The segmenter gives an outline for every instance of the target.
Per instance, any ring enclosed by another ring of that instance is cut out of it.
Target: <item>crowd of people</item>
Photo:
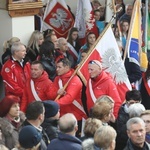
[[[18,37],[13,37],[4,43],[4,52],[2,56],[2,65],[1,74],[5,87],[5,96],[0,102],[0,150],[71,150],[149,150],[150,148],[150,85],[150,58],[146,72],[142,72],[139,66],[126,57],[125,62],[125,66],[129,81],[133,89],[124,93],[126,99],[121,99],[115,82],[111,75],[104,71],[100,61],[94,59],[87,62],[89,78],[85,87],[81,78],[77,75],[75,70],[79,64],[85,57],[91,49],[96,40],[96,35],[92,32],[87,33],[86,39],[86,43],[82,46],[79,37],[77,27],[72,27],[68,34],[68,38],[61,37],[57,38],[55,31],[51,28],[43,32],[36,30],[32,33],[27,45],[25,46]],[[116,19],[119,22],[122,34],[119,34],[119,30],[117,26],[113,26],[114,35],[120,50],[120,58],[124,56],[124,52],[134,3],[125,5],[123,0],[115,0],[116,8],[122,8]],[[98,0],[94,0],[91,2],[99,34],[101,34],[106,25],[105,20],[105,7],[101,5]],[[136,89],[135,83],[141,80],[140,89]],[[76,50],[73,55],[71,49]],[[144,1],[142,1],[143,5],[144,8]]]

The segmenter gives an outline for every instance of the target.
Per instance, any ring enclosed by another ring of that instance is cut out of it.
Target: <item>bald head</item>
[[[74,115],[70,113],[68,113],[64,115],[59,119],[58,127],[59,126],[60,131],[64,133],[68,133],[73,131],[77,125],[77,121]]]

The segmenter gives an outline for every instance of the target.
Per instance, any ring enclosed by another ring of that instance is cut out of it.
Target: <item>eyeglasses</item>
[[[97,63],[95,61],[91,60],[91,62],[90,60],[88,64],[95,64],[98,65],[101,69],[101,66]]]

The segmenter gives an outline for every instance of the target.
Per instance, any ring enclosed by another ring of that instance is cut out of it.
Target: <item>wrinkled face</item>
[[[146,131],[146,133],[150,134],[150,114],[144,114],[146,115],[142,115],[141,118],[145,123]]]
[[[26,49],[24,45],[21,45],[20,48],[20,50],[16,50],[14,53],[14,58],[20,61],[21,60],[24,58],[25,58],[26,54]]]
[[[127,32],[129,28],[129,23],[127,22],[123,22],[122,26],[122,30],[123,32]]]
[[[59,45],[59,47],[62,52],[66,52],[68,49],[68,47],[67,40],[64,39],[63,41],[62,39]]]
[[[76,40],[78,36],[78,32],[76,31],[74,31],[71,36],[73,38],[71,39],[75,41]]]
[[[55,50],[56,49],[58,49],[58,40],[56,35],[52,35],[51,38],[51,42],[53,42]]]
[[[11,107],[8,113],[11,118],[18,117],[19,117],[19,113],[20,109],[19,103],[14,103]]]
[[[96,64],[92,63],[94,64],[88,64],[88,70],[90,77],[91,78],[95,78],[101,73],[102,69],[103,68],[101,68]]]
[[[41,64],[34,64],[32,65],[31,66],[31,77],[33,78],[37,78],[41,77],[41,76],[43,72],[43,68],[39,65]]]
[[[100,12],[96,11],[94,14],[95,21],[96,20],[100,20],[100,15],[101,17]]]
[[[95,43],[96,39],[96,38],[95,34],[92,34],[88,35],[88,37],[87,42],[91,45],[93,45]]]
[[[145,126],[140,123],[135,123],[137,124],[131,124],[130,129],[131,130],[127,130],[128,137],[130,138],[133,143],[134,144],[139,147],[139,146],[143,144],[145,140],[145,136],[146,132],[145,130]]]
[[[62,62],[60,62],[56,64],[56,67],[57,75],[59,75],[59,76],[64,74],[68,72],[69,71],[69,67],[68,66],[64,66]]]

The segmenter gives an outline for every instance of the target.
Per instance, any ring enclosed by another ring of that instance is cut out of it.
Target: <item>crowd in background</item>
[[[80,77],[76,74],[74,74],[75,70],[91,49],[95,43],[97,38],[94,32],[88,32],[86,35],[86,43],[82,44],[79,38],[77,27],[72,27],[68,33],[68,38],[56,37],[56,32],[52,29],[48,29],[42,32],[38,30],[39,25],[36,25],[36,30],[32,33],[27,45],[23,44],[18,37],[13,37],[4,42],[3,48],[4,52],[2,56],[1,74],[5,88],[5,96],[0,102],[0,150],[10,149],[23,150],[77,150],[139,150],[150,150],[150,86],[150,58],[148,61],[147,70],[143,73],[139,66],[129,60],[130,59],[126,56],[124,64],[132,89],[124,93],[126,99],[121,99],[116,84],[111,76],[103,70],[101,62],[97,60],[89,60],[88,65],[89,80],[88,78],[86,87]],[[120,57],[124,58],[124,52],[127,40],[134,3],[125,5],[123,0],[115,0],[115,4],[117,9],[121,8],[116,17],[116,23],[112,26],[115,38],[119,48]],[[100,35],[106,27],[105,16],[105,6],[102,6],[98,0],[93,0],[91,3],[94,13],[98,34]],[[141,12],[145,7],[145,1],[142,0],[142,5]],[[136,89],[135,83],[138,82],[140,88]],[[72,47],[76,53],[71,52]]]

